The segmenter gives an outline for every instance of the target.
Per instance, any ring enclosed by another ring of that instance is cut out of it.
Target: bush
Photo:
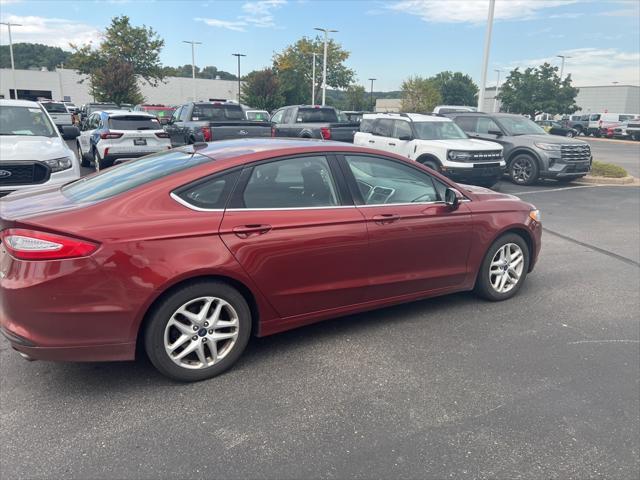
[[[592,165],[591,176],[599,176],[611,178],[622,178],[628,176],[627,171],[623,168],[619,166],[609,163],[594,161]]]

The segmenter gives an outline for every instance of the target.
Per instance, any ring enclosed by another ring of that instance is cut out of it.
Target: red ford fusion
[[[194,381],[215,376],[230,367],[240,357],[251,335],[264,336],[326,319],[448,293],[472,290],[492,301],[512,298],[533,268],[542,244],[539,211],[519,199],[478,187],[460,186],[426,167],[393,154],[333,142],[274,139],[245,139],[190,146],[144,157],[63,186],[9,195],[0,201],[0,327],[14,349],[28,359],[79,361],[133,360],[139,344],[159,371],[175,380]]]

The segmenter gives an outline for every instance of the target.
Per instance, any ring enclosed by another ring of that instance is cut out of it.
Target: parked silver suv
[[[587,175],[591,171],[592,156],[589,144],[580,140],[549,135],[532,121],[521,115],[498,113],[493,114],[457,112],[445,115],[454,120],[470,137],[497,142],[503,146],[506,163],[506,172],[514,183],[530,186],[540,178],[549,178],[564,182],[569,182]]]

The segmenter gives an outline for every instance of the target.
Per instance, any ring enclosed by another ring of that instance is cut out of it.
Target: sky
[[[114,15],[128,15],[133,24],[152,26],[166,42],[160,58],[165,65],[174,66],[191,63],[191,47],[182,41],[189,40],[203,42],[196,49],[196,65],[211,65],[235,73],[238,62],[232,53],[247,54],[242,60],[242,73],[271,66],[273,55],[304,36],[315,37],[314,26],[339,30],[331,36],[352,54],[346,64],[356,72],[356,82],[369,88],[368,78],[376,78],[375,91],[397,90],[408,76],[430,76],[442,70],[462,71],[471,75],[479,84],[489,0],[228,0],[101,0],[45,0],[0,0],[0,21],[23,24],[12,28],[13,42],[35,42],[69,49],[68,43],[100,42],[101,34]],[[545,61],[559,66],[558,54],[567,56],[564,73],[571,73],[575,85],[640,84],[640,0],[497,0],[486,86],[495,85],[499,69],[503,78],[513,68],[539,65]],[[8,44],[7,27],[0,24],[0,44]]]

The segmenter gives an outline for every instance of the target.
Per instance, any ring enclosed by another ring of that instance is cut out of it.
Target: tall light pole
[[[58,74],[59,79],[60,93],[60,100],[64,102],[64,95],[63,88],[62,75],[61,71],[64,67],[63,63],[59,64],[61,65],[56,65],[56,70]]]
[[[373,90],[373,84],[375,80],[378,80],[375,78],[370,78],[368,79],[371,83],[370,92],[370,99],[371,111],[374,112]]]
[[[326,98],[326,81],[327,59],[327,52],[328,38],[328,34],[338,32],[337,30],[327,29],[315,27],[315,31],[316,30],[324,32],[324,47],[323,70],[322,93],[322,106],[326,105],[325,104]]]
[[[560,77],[560,81],[562,81],[564,69],[565,61],[565,59],[573,58],[572,57],[563,55],[557,55],[557,57],[562,59],[561,62]]]
[[[312,55],[313,60],[312,69],[312,86],[311,105],[315,105],[315,89],[316,69],[316,54],[314,51]]]
[[[240,105],[241,101],[240,97],[241,95],[240,91],[241,87],[241,80],[240,67],[241,57],[245,57],[247,55],[238,53],[235,53],[231,55],[237,57],[238,69],[238,102]]]
[[[485,90],[490,48],[494,13],[495,7],[495,0],[489,0],[489,7],[486,32],[485,37],[483,59],[483,64],[481,74],[481,80],[478,98],[478,111],[482,111],[484,107]]]
[[[192,68],[193,100],[195,103],[196,99],[196,91],[195,70],[195,45],[201,45],[202,43],[203,42],[189,41],[183,41],[183,43],[191,44],[192,54]]]
[[[14,95],[14,99],[18,99],[16,78],[15,75],[15,69],[13,49],[12,45],[11,26],[23,26],[20,24],[8,22],[0,22],[0,24],[7,26],[8,30],[8,34],[10,55],[11,66],[12,72],[12,76]],[[11,99],[11,90],[9,96]]]
[[[499,92],[500,78],[501,70],[497,69],[494,69],[495,72],[497,72],[497,76],[496,89],[494,96],[493,112],[497,112],[497,99]]]

